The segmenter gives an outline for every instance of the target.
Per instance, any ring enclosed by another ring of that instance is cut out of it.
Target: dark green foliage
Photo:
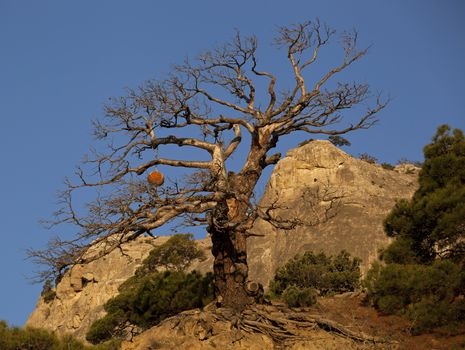
[[[389,236],[408,240],[414,255],[423,263],[430,263],[437,258],[447,258],[462,262],[465,254],[465,226],[463,218],[465,217],[465,138],[462,131],[458,129],[451,131],[448,126],[443,125],[438,130],[431,143],[424,147],[425,160],[419,176],[419,188],[411,201],[402,200],[398,202],[385,221],[385,230]]]
[[[58,337],[54,334],[46,330],[29,328],[22,329],[14,327],[9,327],[5,321],[0,321],[0,349],[3,350],[72,350],[115,350],[119,349],[119,342],[114,341],[96,346],[87,346],[70,336]]]
[[[421,168],[423,164],[421,161],[410,160],[404,157],[402,158],[400,158],[397,162],[398,165],[405,164],[411,164],[417,167]]]
[[[381,251],[380,258],[385,262],[389,264],[393,263],[406,264],[413,264],[418,263],[421,261],[415,253],[413,246],[413,242],[411,239],[404,237],[399,237],[391,243],[388,247]]]
[[[291,307],[301,307],[310,306],[316,303],[317,291],[313,288],[299,288],[294,285],[290,285],[283,291],[282,295],[282,299]]]
[[[145,276],[131,278],[120,287],[120,294],[110,300],[104,305],[107,315],[101,319],[93,323],[86,336],[87,340],[95,344],[114,337],[118,337],[124,334],[123,330],[126,323],[138,326],[142,329],[146,329],[158,323],[164,319],[185,310],[202,307],[213,300],[214,293],[213,288],[213,275],[203,276],[197,272],[185,273],[181,271],[166,271],[164,272],[155,272]]]
[[[414,334],[419,334],[438,328],[451,335],[462,333],[464,332],[465,303],[463,299],[457,299],[452,302],[449,300],[437,300],[433,297],[428,298],[423,298],[420,302],[409,305],[409,307],[406,314],[408,318],[414,321],[414,326],[412,330]]]
[[[277,270],[273,280],[270,283],[270,292],[275,295],[280,295],[290,286],[294,286],[301,289],[312,288],[318,290],[319,294],[324,295],[331,293],[340,293],[354,290],[359,287],[360,273],[360,259],[356,258],[351,258],[349,253],[342,251],[336,256],[328,256],[323,253],[315,254],[311,252],[307,252],[302,256],[297,256],[292,259],[282,267]]]
[[[380,263],[376,261],[371,265],[371,266],[361,284],[368,293],[368,298],[365,299],[365,303],[366,302],[370,300],[372,295],[377,292],[377,284],[382,267]]]
[[[359,155],[359,159],[369,163],[372,164],[376,163],[377,162],[377,158],[368,154],[369,153],[363,153]]]
[[[384,163],[381,163],[381,165],[384,169],[389,170],[393,170],[395,167],[391,164],[386,162],[382,162]]]
[[[315,141],[315,139],[309,139],[305,140],[299,143],[298,146],[301,147],[313,141]]]
[[[52,281],[49,279],[45,281],[41,294],[42,297],[45,303],[49,303],[55,299],[56,295],[56,293],[53,288]]]
[[[9,328],[5,321],[0,321],[0,349],[7,350],[5,349],[12,350],[30,348],[36,350],[49,350],[58,343],[57,337],[47,331],[39,329],[30,329],[22,330],[18,328]]]
[[[382,252],[381,257],[387,265],[383,267],[375,266],[368,274],[364,284],[368,291],[369,298],[380,311],[390,314],[395,313],[404,315],[413,321],[415,334],[446,326],[451,332],[465,327],[465,204],[465,138],[462,131],[457,129],[452,131],[448,126],[444,125],[439,128],[431,143],[424,147],[425,160],[419,175],[419,187],[412,199],[399,201],[385,220],[385,230],[388,235],[395,238],[394,242]]]
[[[113,338],[117,338],[123,336],[123,331],[127,318],[123,311],[119,310],[108,314],[102,318],[94,322],[89,329],[86,335],[86,339],[93,344],[98,344]]]
[[[463,320],[465,316],[464,299],[458,296],[463,294],[465,273],[458,264],[445,260],[437,260],[431,265],[412,265],[390,264],[382,268],[376,267],[370,271],[364,284],[367,288],[372,302],[381,312],[388,314],[401,314],[406,316],[414,322],[413,330],[417,333]]]
[[[350,141],[349,141],[343,137],[342,137],[338,135],[333,135],[328,137],[328,140],[336,146],[340,147],[343,146],[349,146],[351,145]]]
[[[187,273],[183,272],[193,260],[205,258],[204,253],[198,249],[192,234],[176,234],[163,244],[154,248],[133,277],[125,281],[119,288],[119,294],[107,302],[104,306],[107,315],[93,323],[86,335],[86,339],[91,343],[96,344],[114,337],[124,337],[126,325],[134,325],[144,329],[151,327],[166,318],[182,311],[203,306],[213,300],[213,278],[211,274],[204,276],[196,272]],[[156,270],[161,267],[169,270],[161,273]]]
[[[205,259],[204,252],[197,248],[196,243],[192,234],[175,234],[168,241],[161,245],[154,248],[144,262],[142,267],[138,270],[137,274],[143,275],[147,273],[156,271],[160,267],[173,270],[183,271],[196,259]]]
[[[173,272],[168,271],[144,278],[136,292],[131,299],[129,321],[133,324],[145,329],[155,324],[168,317],[185,310],[201,307],[212,301],[213,297],[212,275],[210,273],[206,278],[196,272],[186,274],[182,272]]]

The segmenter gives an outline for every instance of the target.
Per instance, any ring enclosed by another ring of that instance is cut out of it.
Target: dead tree
[[[95,150],[76,171],[78,183],[69,182],[61,197],[63,206],[53,223],[73,223],[80,229],[73,240],[55,239],[47,250],[31,251],[32,256],[60,271],[71,265],[97,258],[141,235],[148,234],[178,218],[190,224],[205,225],[212,240],[216,294],[222,305],[239,309],[255,301],[247,286],[252,285],[248,279],[247,244],[248,232],[258,217],[273,222],[273,211],[257,207],[252,201],[254,189],[265,168],[274,164],[281,158],[281,153],[272,153],[283,136],[300,132],[314,135],[335,136],[370,127],[376,122],[376,114],[387,105],[385,101],[372,94],[366,84],[333,82],[335,76],[363,57],[368,51],[357,49],[357,32],[343,33],[340,63],[319,77],[310,69],[318,64],[321,51],[337,33],[318,21],[280,28],[274,41],[277,51],[287,56],[289,71],[295,81],[284,91],[276,74],[259,68],[256,37],[242,37],[238,32],[231,42],[204,53],[194,60],[188,60],[173,69],[172,73],[163,81],[149,81],[139,88],[128,92],[127,96],[111,100],[105,109],[105,117],[94,123],[96,136],[109,142],[103,151]],[[186,178],[158,187],[151,187],[144,178],[157,167],[176,167],[185,170]],[[96,199],[87,205],[87,213],[81,217],[74,203],[75,194],[86,189],[96,189]],[[367,107],[355,117],[343,115],[345,111],[363,103]],[[230,158],[234,155],[240,166],[231,169]],[[193,149],[188,159],[183,159],[184,149]]]

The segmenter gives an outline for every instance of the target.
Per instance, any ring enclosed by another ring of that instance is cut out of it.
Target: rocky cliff
[[[362,259],[362,267],[364,271],[376,259],[378,249],[383,247],[389,242],[382,229],[382,220],[398,198],[409,198],[416,189],[417,169],[411,166],[402,166],[392,170],[387,170],[378,165],[355,159],[326,141],[312,141],[301,147],[292,150],[276,165],[259,206],[265,211],[271,207],[272,223],[262,220],[258,220],[252,231],[258,236],[250,238],[248,253],[251,279],[260,281],[266,286],[277,268],[298,253],[310,250],[336,253],[343,249]],[[128,244],[122,251],[115,251],[104,258],[84,266],[76,266],[64,275],[56,290],[56,299],[49,303],[39,300],[36,308],[27,321],[27,325],[46,328],[63,333],[71,333],[83,339],[90,324],[104,315],[103,304],[117,293],[118,286],[132,275],[153,246],[165,242],[168,237],[151,238],[145,237]],[[206,261],[194,263],[191,268],[206,272],[212,267],[211,246],[208,238],[198,241],[209,257]],[[294,223],[298,224],[292,230],[286,230],[278,227]]]
[[[26,326],[45,328],[62,334],[70,333],[84,340],[88,329],[93,322],[106,314],[102,306],[112,297],[118,294],[118,287],[126,280],[133,275],[154,246],[162,244],[168,240],[169,236],[161,236],[156,238],[148,237],[142,237],[124,246],[123,250],[116,250],[98,260],[85,265],[77,265],[64,274],[56,289],[56,298],[52,301],[47,303],[41,298],[27,321]],[[211,268],[211,260],[209,261],[195,261],[190,268],[205,272]],[[202,240],[197,242],[203,250],[209,251],[209,240]]]
[[[388,170],[379,165],[353,158],[327,141],[318,140],[310,142],[298,148],[290,150],[287,154],[276,166],[267,185],[261,204],[264,209],[273,206],[277,221],[275,225],[263,220],[258,220],[252,230],[259,236],[250,238],[248,254],[251,268],[250,277],[262,283],[266,286],[278,267],[294,256],[307,250],[320,251],[333,254],[343,249],[362,259],[362,272],[366,272],[370,264],[377,259],[378,250],[389,243],[389,238],[385,235],[382,225],[383,220],[398,199],[411,197],[417,188],[418,168],[408,164],[401,165],[392,170]],[[297,219],[299,223],[294,229],[288,230],[275,227]]]

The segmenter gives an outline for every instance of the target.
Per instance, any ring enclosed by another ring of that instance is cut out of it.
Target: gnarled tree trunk
[[[252,176],[241,176],[230,174],[228,184],[230,196],[223,202],[219,203],[212,213],[210,224],[208,228],[212,241],[212,251],[214,259],[215,292],[218,304],[225,307],[230,307],[240,311],[245,307],[255,302],[260,295],[257,285],[248,280],[247,247],[247,231],[238,228],[248,220],[247,205],[258,178],[258,171]]]
[[[220,230],[213,228],[210,231],[213,245],[212,250],[214,258],[215,293],[217,297],[217,301],[221,306],[230,307],[238,310],[242,310],[246,306],[255,302],[254,296],[247,290],[248,275],[247,254],[246,238],[244,233],[226,229]]]

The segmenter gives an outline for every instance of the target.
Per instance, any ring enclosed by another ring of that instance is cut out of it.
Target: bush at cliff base
[[[205,255],[197,246],[192,234],[176,234],[159,246],[155,247],[137,270],[134,276],[125,281],[119,288],[119,294],[115,297],[110,299],[104,306],[107,315],[93,323],[86,335],[86,339],[93,344],[97,344],[112,338],[124,338],[127,332],[128,327],[136,326],[143,330],[155,325],[164,319],[186,310],[201,307],[212,301],[214,296],[213,277],[210,273],[204,276],[195,271],[188,273],[183,271],[196,259],[205,259]],[[163,272],[158,272],[159,268],[167,269]]]
[[[351,258],[350,254],[345,251],[341,251],[337,256],[328,256],[324,253],[315,254],[312,252],[307,252],[301,256],[296,256],[276,271],[274,278],[270,283],[270,292],[272,297],[281,297],[291,306],[307,306],[316,303],[316,295],[328,295],[352,291],[359,287],[360,283],[360,259],[356,258]]]
[[[281,296],[283,300],[287,303],[288,306],[293,307],[304,307],[312,305],[316,303],[317,293],[314,288],[300,288],[293,285],[289,285],[283,292]]]
[[[164,272],[156,272],[143,277],[134,277],[125,283],[118,296],[111,299],[104,305],[107,315],[93,323],[86,336],[87,340],[94,344],[100,343],[114,337],[122,337],[125,333],[125,326],[134,325],[143,330],[152,327],[164,319],[186,310],[202,307],[213,300],[213,278],[212,274],[204,276],[197,272],[186,273],[181,271],[166,271]]]
[[[443,326],[443,331],[451,332],[463,330],[463,321],[465,317],[465,300],[461,296],[464,289],[465,273],[458,264],[445,260],[438,260],[429,265],[412,264],[408,265],[398,264],[389,264],[382,267],[378,264],[370,270],[364,283],[367,288],[369,298],[374,306],[383,314],[395,314],[402,315],[413,321],[413,333],[418,334]]]

